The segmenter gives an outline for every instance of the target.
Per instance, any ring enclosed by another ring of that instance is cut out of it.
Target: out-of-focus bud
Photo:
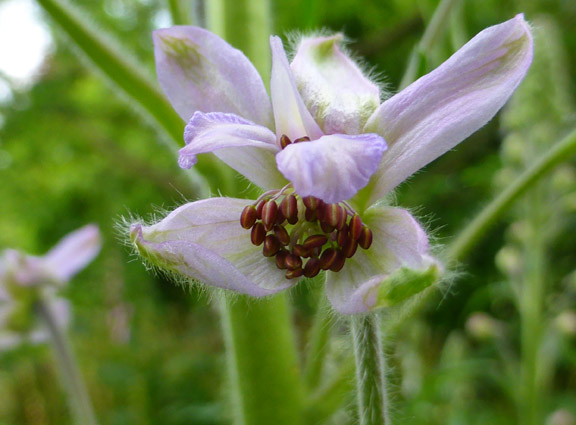
[[[481,312],[476,312],[471,315],[466,322],[465,327],[468,334],[473,338],[480,341],[490,340],[497,337],[502,334],[502,325],[496,320],[488,314]]]
[[[563,334],[571,337],[576,336],[576,312],[569,310],[561,313],[555,318],[554,323],[555,327]]]
[[[546,421],[546,425],[576,425],[576,418],[572,413],[565,409],[558,409],[549,416]]]
[[[505,158],[507,163],[521,164],[525,161],[526,157],[526,144],[524,140],[519,133],[513,133],[507,136],[504,144],[502,148],[502,154]]]
[[[495,260],[497,267],[504,273],[512,275],[518,274],[522,268],[522,258],[520,254],[516,248],[509,246],[504,246],[497,254]]]

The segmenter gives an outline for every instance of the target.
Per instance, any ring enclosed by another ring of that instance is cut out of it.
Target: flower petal
[[[272,67],[270,88],[276,128],[276,133],[279,139],[283,134],[287,136],[292,140],[306,136],[312,139],[316,139],[322,136],[322,132],[306,107],[298,91],[280,38],[272,36],[270,40],[272,55]]]
[[[291,66],[296,84],[306,105],[326,134],[359,134],[363,132],[363,126],[374,111],[380,105],[379,88],[363,75],[359,67],[344,53],[340,49],[338,44],[343,38],[341,34],[328,37],[304,38],[299,45]]]
[[[353,257],[347,260],[343,269],[337,273],[328,272],[326,287],[328,298],[335,309],[344,314],[353,314],[369,311],[381,306],[390,300],[380,296],[390,289],[386,284],[390,282],[390,277],[402,270],[421,271],[426,277],[426,273],[432,273],[433,277],[437,275],[438,267],[428,254],[428,242],[426,234],[409,212],[403,209],[386,207],[373,207],[367,211],[363,220],[373,233],[373,244],[367,251],[359,249]]]
[[[260,125],[271,126],[272,116],[269,98],[261,78],[255,68],[242,52],[234,48],[213,33],[197,27],[185,26],[178,26],[154,31],[155,58],[159,82],[172,105],[184,120],[188,121],[195,111],[212,112],[228,112],[241,115]]]
[[[317,140],[289,145],[276,156],[278,168],[287,179],[291,181],[296,192],[302,196],[314,196],[330,203],[334,203],[349,199],[368,183],[371,176],[377,168],[383,153],[386,149],[386,143],[381,137],[375,134],[365,134],[356,136],[344,135],[334,135],[324,136]]]
[[[382,135],[390,146],[376,174],[376,189],[372,195],[372,203],[379,199],[416,171],[452,148],[488,122],[505,103],[523,78],[531,62],[533,46],[530,30],[522,15],[518,15],[513,19],[482,31],[439,67],[382,104],[369,120],[365,129]]]
[[[65,237],[51,250],[46,255],[43,259],[46,265],[55,276],[64,283],[81,270],[94,259],[99,252],[102,244],[99,230],[96,225],[87,225],[69,234]]]
[[[154,265],[162,269],[176,272],[210,285],[259,297],[269,295],[294,285],[298,280],[289,280],[284,277],[284,273],[275,266],[274,259],[263,256],[261,248],[252,245],[249,231],[241,227],[239,220],[243,208],[254,201],[226,198],[211,198],[204,200],[186,204],[172,212],[160,222],[151,226],[133,225],[131,229],[131,237],[134,244],[144,258]]]
[[[265,189],[282,187],[287,183],[275,167],[274,155],[279,149],[275,135],[269,129],[255,124],[236,115],[223,113],[208,113],[196,112],[186,127],[184,135],[186,146],[179,151],[179,165],[183,168],[191,168],[197,161],[196,155],[202,153],[213,152],[223,161],[259,186]]]

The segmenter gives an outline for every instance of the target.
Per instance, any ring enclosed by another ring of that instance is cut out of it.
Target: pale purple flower
[[[4,250],[0,255],[0,349],[9,348],[24,341],[35,343],[46,341],[49,337],[47,330],[35,319],[34,306],[38,299],[42,299],[59,326],[66,327],[70,318],[70,310],[68,301],[58,296],[57,291],[75,275],[94,259],[101,247],[101,238],[97,225],[88,225],[69,234],[45,255],[41,257],[33,256],[11,249]]]
[[[130,237],[143,257],[155,265],[211,285],[259,297],[294,286],[302,275],[315,276],[319,262],[327,270],[327,295],[335,309],[343,313],[358,313],[398,302],[432,284],[438,276],[440,266],[429,254],[427,235],[407,210],[376,204],[406,178],[453,147],[489,121],[505,103],[525,75],[533,56],[530,29],[521,14],[512,19],[482,31],[439,67],[380,105],[381,91],[339,47],[341,35],[303,38],[290,64],[279,37],[271,37],[272,67],[269,98],[260,76],[246,57],[214,34],[197,27],[175,27],[154,32],[157,71],[161,85],[175,109],[188,124],[185,130],[185,147],[180,150],[179,165],[186,169],[196,164],[198,154],[211,152],[267,192],[256,201],[225,198],[214,198],[186,204],[152,226],[133,224]],[[275,212],[284,202],[283,217]],[[263,249],[258,245],[268,230]]]

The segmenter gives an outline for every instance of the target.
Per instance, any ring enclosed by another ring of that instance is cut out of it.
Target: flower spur
[[[157,71],[162,88],[181,117],[188,121],[184,134],[186,145],[179,153],[179,165],[185,169],[194,166],[198,154],[211,152],[266,192],[255,201],[227,198],[213,198],[185,204],[154,225],[132,224],[131,239],[142,256],[152,264],[214,286],[256,296],[266,296],[295,285],[303,276],[311,277],[326,269],[326,291],[333,308],[342,313],[359,313],[402,301],[435,282],[441,267],[429,253],[428,238],[419,223],[404,209],[378,205],[379,201],[412,174],[459,143],[491,119],[511,95],[524,76],[532,59],[532,37],[522,14],[481,32],[438,68],[381,104],[379,87],[363,75],[361,70],[339,47],[341,36],[303,38],[290,64],[279,37],[271,37],[272,63],[270,98],[257,71],[246,57],[214,34],[196,27],[175,27],[154,32]]]

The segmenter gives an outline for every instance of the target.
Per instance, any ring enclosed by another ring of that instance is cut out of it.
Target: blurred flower
[[[482,341],[490,340],[503,335],[504,331],[502,324],[488,314],[481,312],[475,312],[466,321],[465,327],[468,334],[475,339]]]
[[[101,246],[100,232],[95,225],[87,225],[65,237],[43,257],[31,256],[15,250],[7,249],[0,255],[0,349],[11,347],[25,341],[36,343],[48,340],[48,333],[36,319],[35,308],[39,300],[44,301],[55,321],[60,327],[66,327],[69,321],[69,302],[56,295],[57,290],[66,284],[72,277],[86,266],[99,253]]]
[[[198,154],[211,152],[267,192],[255,201],[215,198],[185,204],[151,227],[136,223],[131,228],[131,238],[141,255],[155,266],[191,277],[201,282],[255,296],[265,296],[294,285],[302,276],[312,277],[327,269],[327,295],[335,309],[343,313],[357,313],[400,302],[437,281],[441,266],[428,254],[428,236],[408,211],[376,204],[402,181],[473,133],[497,113],[523,78],[533,57],[531,33],[521,14],[513,19],[483,31],[439,67],[380,105],[380,90],[340,48],[341,35],[303,38],[290,64],[279,37],[271,37],[272,67],[269,98],[260,76],[246,57],[214,34],[196,27],[175,27],[154,32],[157,68],[160,84],[182,119],[189,120],[184,136],[187,145],[180,151],[179,164],[186,169],[196,164]]]
[[[576,425],[576,417],[569,411],[565,409],[558,409],[549,416],[546,421],[546,425]]]

